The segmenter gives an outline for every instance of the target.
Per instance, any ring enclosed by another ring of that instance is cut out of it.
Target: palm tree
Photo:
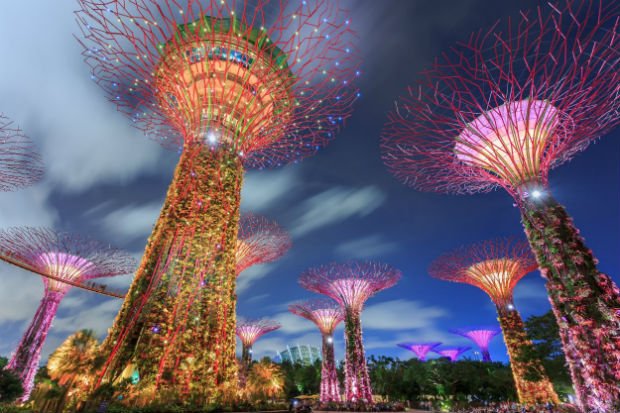
[[[68,337],[49,357],[47,366],[50,378],[56,381],[59,385],[64,387],[65,391],[59,404],[59,411],[62,407],[68,397],[75,397],[87,390],[92,383],[92,377],[99,344],[94,332],[91,330],[83,329]]]
[[[279,366],[276,365],[268,361],[262,361],[252,365],[247,381],[248,391],[255,399],[273,399],[282,394],[284,386],[284,376]]]

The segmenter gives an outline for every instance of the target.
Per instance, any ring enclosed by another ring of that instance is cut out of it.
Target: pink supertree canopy
[[[459,248],[436,259],[429,267],[429,274],[436,278],[448,281],[471,284],[481,289],[488,294],[497,306],[502,308],[513,304],[513,291],[519,280],[538,267],[528,242],[507,238],[486,241]]]
[[[449,330],[453,333],[469,339],[475,343],[480,349],[482,356],[482,361],[489,362],[491,361],[489,350],[489,343],[494,337],[501,333],[501,327],[470,327],[468,328],[457,329]]]
[[[472,348],[467,346],[463,346],[461,347],[450,347],[434,348],[432,351],[440,355],[440,356],[449,358],[451,362],[456,362],[460,355]]]
[[[335,360],[333,344],[333,332],[337,325],[344,320],[344,313],[339,305],[334,300],[320,299],[294,304],[288,307],[290,312],[311,321],[316,324],[320,331],[322,336],[322,364],[320,394],[320,402],[340,401],[340,392]]]
[[[13,126],[12,122],[0,112],[0,191],[11,191],[26,186],[32,185],[42,178],[44,169],[42,160],[33,143],[21,130]]]
[[[281,327],[280,323],[272,320],[264,319],[260,319],[258,320],[243,320],[237,323],[236,330],[236,334],[242,342],[243,349],[242,350],[242,361],[244,365],[249,365],[252,359],[252,345],[263,335],[276,330]]]
[[[501,185],[519,198],[532,182],[546,187],[549,170],[567,161],[591,142],[618,124],[618,96],[613,87],[620,79],[617,68],[617,20],[620,8],[616,2],[598,1],[584,2],[569,0],[561,7],[538,8],[535,13],[522,12],[520,19],[474,33],[465,41],[454,46],[435,61],[434,65],[423,73],[421,81],[408,89],[406,94],[398,99],[395,110],[391,112],[382,137],[383,159],[391,171],[403,182],[418,189],[442,192],[463,193],[487,192]]]
[[[620,26],[620,2],[603,0],[566,0],[555,4],[550,2],[532,12],[521,12],[520,17],[475,33],[440,56],[415,85],[409,88],[390,114],[382,136],[383,160],[398,179],[416,189],[453,193],[477,193],[503,187],[513,196],[520,210],[523,226],[540,267],[558,325],[579,405],[585,410],[603,413],[620,407],[620,344],[616,332],[620,323],[620,290],[610,277],[598,271],[596,259],[563,206],[554,199],[548,187],[548,174],[551,169],[567,161],[620,123],[620,79],[618,45]]]
[[[236,267],[237,275],[249,267],[258,264],[270,262],[276,260],[286,253],[291,247],[292,243],[291,239],[287,232],[274,221],[271,221],[262,216],[251,214],[243,214],[240,220],[236,256]]]
[[[78,284],[93,278],[108,277],[129,273],[134,270],[135,260],[127,253],[91,239],[47,228],[15,227],[0,231],[0,259],[24,269],[32,271],[42,276],[45,284],[45,293],[32,321],[8,364],[8,368],[18,373],[23,383],[24,393],[20,400],[27,400],[32,390],[40,358],[40,353],[60,302],[72,285],[62,281]]]
[[[406,349],[412,352],[417,356],[420,361],[425,361],[428,353],[436,347],[442,344],[441,342],[407,342],[405,343],[401,343],[397,344],[398,346]]]
[[[330,297],[340,304],[345,314],[345,331],[346,349],[345,372],[345,386],[346,398],[351,401],[360,400],[372,401],[372,391],[366,363],[362,337],[361,314],[365,302],[376,293],[397,283],[401,276],[400,271],[386,264],[371,262],[349,262],[347,263],[334,263],[309,269],[302,274],[299,280],[300,285],[306,289]]]
[[[313,154],[332,139],[351,112],[351,105],[358,95],[354,82],[359,74],[360,58],[346,12],[337,1],[316,0],[299,2],[277,1],[260,1],[254,7],[242,1],[207,0],[191,3],[191,7],[182,6],[171,0],[156,2],[137,0],[118,2],[106,0],[80,0],[82,10],[77,15],[83,31],[83,56],[92,69],[92,79],[107,92],[109,99],[133,120],[134,125],[167,147],[179,148],[190,142],[203,141],[213,145],[225,144],[243,160],[246,167],[264,167],[284,164]],[[179,65],[187,65],[186,78],[176,77]],[[205,81],[203,72],[215,72],[214,81]],[[235,87],[231,79],[220,78],[228,71],[240,85]],[[214,109],[212,101],[222,106]]]

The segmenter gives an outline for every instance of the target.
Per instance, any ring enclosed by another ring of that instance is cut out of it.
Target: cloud
[[[41,184],[14,192],[0,192],[0,228],[25,225],[30,226],[53,226],[59,219],[58,212],[48,204],[49,189]]]
[[[286,168],[270,171],[250,171],[245,175],[241,195],[241,206],[243,210],[253,212],[262,212],[270,208],[284,197],[289,195],[299,186],[299,168],[293,165]]]
[[[368,306],[364,311],[362,315],[362,321],[364,329],[385,330],[396,330],[415,329],[433,326],[436,321],[449,315],[448,311],[439,307],[433,306],[426,306],[418,301],[412,301],[401,299],[384,302]]]
[[[54,334],[59,334],[66,333],[70,334],[80,329],[86,328],[94,330],[98,336],[104,335],[112,323],[122,304],[122,300],[111,298],[107,298],[95,305],[83,305],[80,311],[74,311],[66,312],[66,307],[63,301],[59,310],[61,314],[68,313],[67,315],[58,315],[53,324],[53,328]],[[93,298],[92,293],[84,292],[79,292],[82,294],[89,294],[89,296],[84,298],[85,303]]]
[[[272,318],[280,323],[281,327],[278,331],[283,334],[296,334],[304,332],[315,331],[313,330],[319,331],[315,324],[308,320],[302,317],[293,314],[289,312],[284,312],[275,315]]]
[[[261,264],[255,265],[249,268],[244,271],[237,277],[237,281],[236,288],[237,294],[241,294],[248,290],[251,285],[258,280],[263,278],[269,274],[279,264],[275,263],[267,263],[265,264]]]
[[[340,258],[347,259],[358,259],[375,257],[387,254],[398,250],[398,244],[387,240],[382,236],[378,234],[374,234],[344,242],[336,246],[335,252]]]
[[[328,225],[343,221],[354,216],[361,217],[366,216],[375,210],[384,203],[386,196],[377,186],[367,186],[360,188],[353,188],[335,187],[322,192],[304,201],[295,211],[298,218],[294,220],[290,231],[293,236],[299,237]]]
[[[11,57],[12,65],[3,65],[3,75],[0,81],[0,107],[30,136],[37,142],[44,159],[48,181],[66,191],[81,191],[89,188],[96,183],[111,183],[126,182],[143,173],[157,171],[158,161],[163,151],[156,143],[151,142],[132,126],[130,120],[118,112],[112,103],[106,101],[102,91],[90,80],[89,69],[82,60],[80,47],[73,36],[76,28],[73,13],[74,6],[68,2],[57,3],[47,2],[41,3],[37,14],[32,14],[24,3],[16,2],[3,5],[3,11],[0,17],[0,54]],[[8,33],[19,32],[26,14],[32,27],[46,27],[45,35],[8,36]],[[54,21],[59,24],[49,25],[48,21]]]
[[[101,224],[104,230],[110,235],[121,238],[126,241],[133,240],[140,238],[146,238],[150,234],[162,208],[162,202],[155,202],[136,206],[126,206],[111,212],[103,218]]]

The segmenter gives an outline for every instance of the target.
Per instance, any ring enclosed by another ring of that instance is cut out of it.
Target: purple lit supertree
[[[331,300],[319,299],[301,303],[293,304],[288,307],[289,311],[299,316],[307,319],[316,324],[320,331],[322,336],[322,363],[320,393],[320,402],[341,402],[340,393],[340,388],[337,374],[333,344],[333,333],[337,325],[344,320],[344,314],[339,304]]]
[[[548,378],[541,361],[537,358],[531,355],[532,343],[527,337],[523,321],[513,302],[513,291],[518,281],[537,267],[535,259],[527,242],[508,239],[496,239],[460,248],[438,258],[429,267],[430,275],[439,279],[473,285],[487,293],[495,305],[508,352],[517,393],[521,403],[529,405],[550,402],[557,404],[559,400],[551,382]]]
[[[252,358],[252,345],[263,335],[276,330],[281,327],[280,323],[272,320],[264,319],[260,319],[258,320],[241,320],[236,327],[236,334],[242,342],[242,352],[241,363],[246,369],[251,364]]]
[[[475,343],[481,351],[482,361],[486,362],[490,362],[491,358],[489,350],[489,344],[492,339],[501,332],[501,328],[497,327],[468,327],[470,328],[454,329],[449,331],[453,333],[469,339]]]
[[[16,227],[0,230],[0,259],[14,265],[41,275],[45,286],[45,293],[31,323],[22,338],[7,367],[17,373],[22,381],[24,390],[21,400],[27,400],[32,390],[42,348],[61,300],[72,285],[67,283],[78,284],[94,278],[115,276],[132,272],[136,266],[133,258],[127,253],[91,239],[47,228]]]
[[[262,216],[251,214],[243,214],[240,219],[236,256],[236,270],[238,275],[250,266],[275,261],[283,255],[291,248],[292,242],[287,232],[274,221],[271,221]]]
[[[393,286],[401,277],[400,271],[386,264],[371,262],[350,262],[342,264],[335,263],[309,269],[302,274],[299,281],[302,287],[310,291],[326,295],[339,303],[344,312],[346,349],[345,370],[345,387],[346,399],[350,401],[363,400],[372,402],[372,390],[367,368],[362,336],[361,315],[365,302],[377,292]]]
[[[12,122],[0,112],[0,191],[5,192],[31,185],[41,179],[43,175],[43,162],[34,145],[30,139],[19,129],[12,126]]]
[[[180,159],[162,209],[127,297],[102,348],[107,355],[96,385],[117,380],[130,365],[142,377],[127,403],[150,402],[166,394],[165,402],[195,400],[202,404],[233,397],[237,381],[235,356],[236,254],[242,181],[246,168],[276,167],[310,156],[331,141],[350,115],[353,102],[358,98],[356,83],[360,58],[348,15],[337,0],[274,1],[207,0],[184,2],[173,0],[81,0],[77,17],[82,29],[83,54],[92,71],[92,79],[105,90],[110,100],[150,137],[180,153]]]
[[[441,342],[420,342],[422,343],[414,342],[408,342],[402,343],[397,344],[398,346],[406,349],[414,353],[420,361],[425,361],[427,354],[431,351],[436,347],[442,344]]]
[[[565,0],[561,5],[539,8],[533,13],[522,12],[518,19],[472,34],[469,39],[440,56],[418,84],[410,88],[390,115],[382,137],[383,159],[393,173],[406,184],[417,189],[451,193],[487,192],[501,186],[511,194],[520,210],[524,228],[544,278],[580,405],[588,411],[604,412],[620,408],[620,342],[617,332],[620,328],[620,291],[610,277],[597,270],[597,261],[564,208],[552,196],[548,187],[548,171],[567,161],[620,123],[620,96],[617,86],[620,80],[618,45],[620,3],[606,0],[593,1]]]
[[[432,351],[438,354],[443,357],[449,358],[451,362],[457,361],[458,357],[465,352],[470,350],[472,348],[467,346],[460,347],[450,347],[434,348]]]

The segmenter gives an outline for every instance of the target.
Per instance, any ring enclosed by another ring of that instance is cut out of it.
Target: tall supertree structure
[[[560,330],[564,348],[580,404],[589,411],[610,411],[620,406],[620,348],[620,291],[610,278],[597,269],[597,262],[565,210],[551,195],[548,185],[548,171],[570,159],[619,123],[618,22],[620,3],[601,0],[588,1],[564,0],[561,5],[539,8],[533,13],[522,12],[520,17],[501,28],[497,25],[490,30],[477,32],[439,57],[432,67],[422,74],[422,80],[400,99],[384,130],[382,140],[384,161],[397,177],[409,186],[423,190],[462,194],[487,192],[501,186],[513,196],[520,211],[523,225],[540,267]]]
[[[135,262],[129,254],[94,240],[64,232],[59,232],[49,228],[15,227],[0,230],[0,260],[7,262],[38,274],[42,276],[45,288],[44,295],[34,317],[22,338],[7,367],[17,373],[23,382],[24,393],[20,400],[27,400],[33,388],[35,374],[38,370],[41,350],[61,300],[72,286],[94,278],[115,276],[132,272],[135,267]]]
[[[260,319],[258,320],[243,320],[236,325],[236,334],[242,342],[242,354],[241,361],[243,366],[247,368],[251,364],[252,358],[252,345],[263,335],[276,330],[282,326],[278,322],[266,319]]]
[[[31,185],[41,179],[43,175],[43,165],[42,160],[31,140],[19,129],[13,126],[13,123],[0,112],[0,191],[5,192],[15,190],[19,188]]]
[[[367,368],[362,336],[361,315],[365,302],[376,293],[392,286],[400,279],[401,275],[400,271],[388,265],[374,262],[350,262],[346,263],[335,263],[309,269],[302,274],[299,281],[302,287],[310,291],[326,295],[336,301],[342,308],[344,312],[346,350],[345,367],[345,398],[350,401],[361,400],[372,402],[372,390]]]
[[[491,340],[501,332],[501,328],[497,327],[469,327],[471,328],[454,329],[449,331],[455,334],[467,338],[475,343],[480,350],[482,357],[482,361],[486,362],[490,362],[491,358],[489,350],[489,344]]]
[[[340,392],[340,387],[338,379],[335,358],[333,343],[333,333],[338,324],[344,320],[344,314],[339,304],[332,300],[320,299],[299,303],[293,304],[288,307],[290,312],[306,319],[312,322],[319,328],[322,338],[322,363],[320,393],[320,402],[337,402],[341,401]]]
[[[290,237],[287,232],[278,225],[275,221],[271,221],[262,216],[251,214],[243,214],[240,219],[236,255],[236,271],[238,275],[250,266],[275,261],[283,255],[291,248],[292,242]]]
[[[103,346],[109,356],[102,369],[98,383],[116,380],[129,367],[142,377],[132,393],[150,401],[165,394],[168,401],[207,403],[233,393],[236,380],[235,343],[235,315],[236,251],[242,178],[245,168],[279,166],[313,154],[332,139],[350,113],[358,93],[353,84],[358,73],[359,58],[347,15],[337,1],[320,0],[294,1],[265,1],[203,0],[181,4],[174,0],[80,0],[81,8],[76,14],[83,30],[83,53],[92,70],[92,78],[105,90],[111,101],[148,135],[181,153],[180,159],[159,218],[150,237],[141,263],[126,299]]]
[[[559,403],[558,398],[540,360],[527,356],[532,345],[527,337],[522,319],[513,302],[513,290],[519,280],[537,267],[536,261],[527,242],[508,239],[497,239],[463,247],[440,257],[429,266],[430,276],[448,281],[465,283],[478,287],[488,294],[496,307],[499,321],[509,355],[513,375],[520,403],[531,405],[541,402]]]
[[[456,362],[460,355],[470,350],[472,348],[467,346],[455,347],[450,347],[446,346],[441,348],[434,348],[432,351],[438,354],[443,357],[449,358],[451,362]]]
[[[397,344],[398,346],[406,349],[414,353],[420,361],[425,361],[427,354],[435,348],[442,344],[441,342],[408,342],[402,343]]]

